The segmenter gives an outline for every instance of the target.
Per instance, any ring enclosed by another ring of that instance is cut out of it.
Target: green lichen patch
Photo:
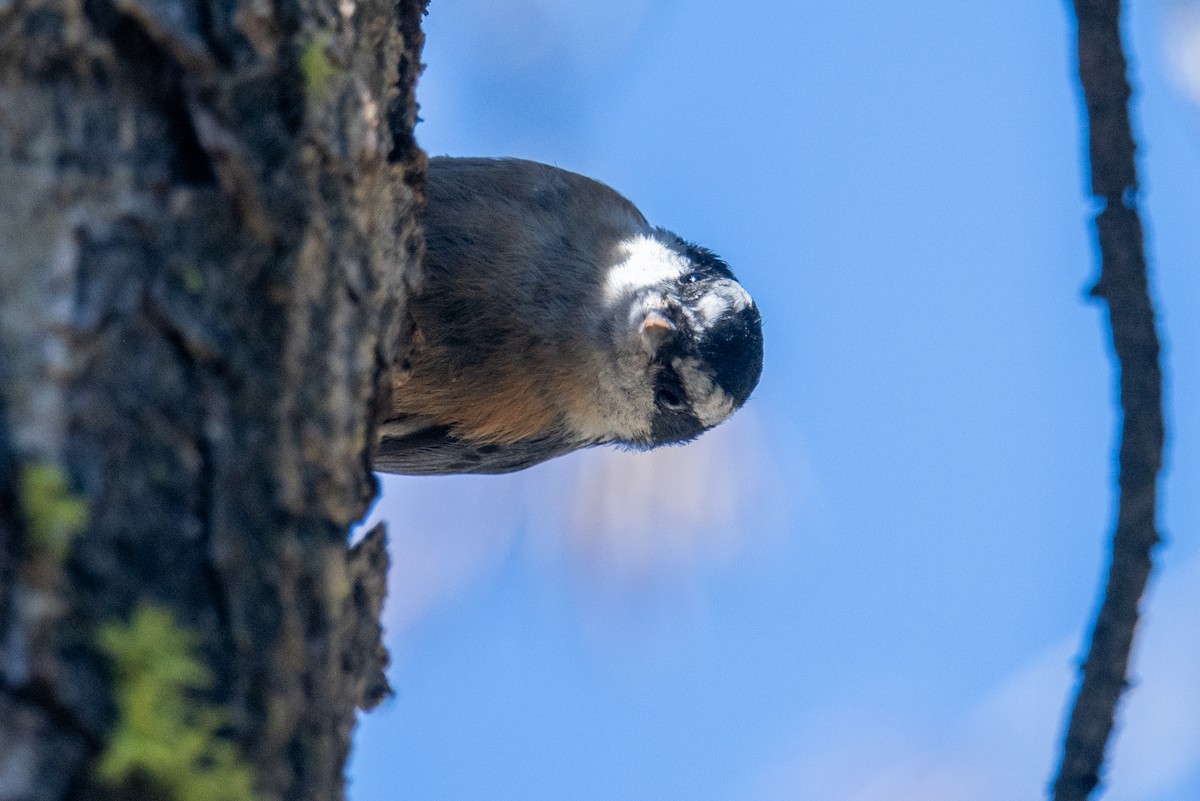
[[[204,284],[204,278],[202,272],[195,267],[188,267],[182,271],[183,283],[188,292],[194,295],[199,294],[203,288]]]
[[[338,66],[330,59],[328,49],[332,42],[332,36],[325,31],[315,36],[302,47],[299,60],[299,65],[303,78],[306,92],[310,97],[319,98],[324,96],[332,80],[346,71]]]
[[[88,506],[84,499],[71,493],[67,477],[59,466],[48,463],[29,463],[21,467],[18,484],[19,503],[26,523],[30,546],[34,549],[47,554],[59,561],[65,558],[74,539],[87,526]]]
[[[108,747],[96,765],[100,780],[115,786],[136,778],[151,783],[173,801],[255,801],[253,769],[244,761],[233,743],[217,735],[229,720],[221,707],[199,701],[196,695],[212,686],[212,673],[196,656],[198,637],[194,632],[178,625],[169,611],[152,605],[139,606],[129,622],[105,624],[98,633],[98,647],[112,661],[118,719]]]

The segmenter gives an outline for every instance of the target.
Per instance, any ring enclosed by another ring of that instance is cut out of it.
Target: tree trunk
[[[422,195],[424,160],[412,137],[424,0],[342,0],[327,5],[308,0],[0,0],[0,799],[339,799],[356,706],[370,706],[387,692],[378,618],[387,566],[381,528],[350,550],[346,534],[376,492],[369,457],[391,365],[408,346],[403,299],[416,279],[422,245],[415,214]]]

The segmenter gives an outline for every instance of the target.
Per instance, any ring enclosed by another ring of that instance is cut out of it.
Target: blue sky
[[[745,411],[692,445],[642,455],[592,450],[509,477],[389,478],[371,518],[388,520],[394,561],[386,619],[396,698],[362,720],[351,768],[352,800],[1002,801],[1045,795],[1083,634],[1096,605],[1113,513],[1115,387],[1103,307],[1084,298],[1096,271],[1068,3],[718,3],[711,0],[443,0],[430,7],[418,140],[430,154],[519,156],[549,162],[603,180],[633,199],[652,222],[712,248],[730,263],[763,309],[767,354],[763,382]],[[1170,438],[1161,520],[1166,539],[1138,645],[1136,687],[1124,704],[1106,800],[1192,801],[1200,795],[1200,443],[1200,65],[1200,1],[1138,3],[1128,24],[1151,264],[1167,350]]]

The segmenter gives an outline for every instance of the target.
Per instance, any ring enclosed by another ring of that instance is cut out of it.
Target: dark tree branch
[[[1101,259],[1101,275],[1091,294],[1107,301],[1114,348],[1118,360],[1123,424],[1119,460],[1119,506],[1105,597],[1092,631],[1091,646],[1082,669],[1082,680],[1069,721],[1060,768],[1054,784],[1054,801],[1084,801],[1098,785],[1118,701],[1127,684],[1129,659],[1142,596],[1152,567],[1152,552],[1159,539],[1156,523],[1156,479],[1162,463],[1164,432],[1159,344],[1149,288],[1142,228],[1136,205],[1138,189],[1133,136],[1128,105],[1131,94],[1120,33],[1120,0],[1074,0],[1078,26],[1079,71],[1089,119],[1092,192],[1104,205],[1096,220]]]

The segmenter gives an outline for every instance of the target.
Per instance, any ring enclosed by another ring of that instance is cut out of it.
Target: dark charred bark
[[[376,492],[370,468],[374,421],[393,363],[407,346],[402,309],[422,252],[416,213],[422,192],[425,159],[413,140],[424,0],[15,0],[0,4],[0,799],[186,798],[187,778],[167,787],[134,769],[104,780],[95,767],[127,724],[116,699],[119,675],[99,633],[149,608],[166,610],[213,677],[187,693],[224,747],[231,744],[261,799],[339,799],[356,707],[372,707],[387,691],[379,623],[386,567],[382,528],[350,550],[346,534]]]

